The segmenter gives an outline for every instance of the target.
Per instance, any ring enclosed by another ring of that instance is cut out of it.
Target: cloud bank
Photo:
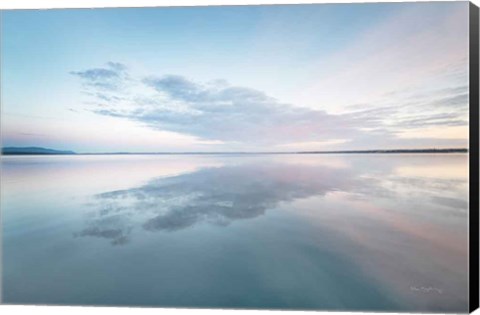
[[[458,86],[429,92],[425,95],[402,91],[390,98],[398,102],[386,102],[384,106],[352,106],[352,110],[337,114],[332,114],[325,111],[283,103],[261,91],[252,88],[230,85],[225,79],[201,83],[175,74],[140,76],[131,75],[127,66],[116,62],[109,62],[103,67],[70,72],[81,80],[84,92],[90,97],[88,110],[97,114],[131,120],[153,129],[195,136],[199,139],[237,145],[248,145],[253,147],[280,146],[288,144],[317,142],[338,143],[355,148],[371,145],[375,146],[374,139],[383,139],[383,143],[397,143],[397,146],[413,146],[398,135],[410,129],[434,127],[468,126],[468,86]],[[441,137],[431,139],[427,137],[423,141],[429,146],[442,145]],[[465,144],[462,139],[449,140],[452,146]]]

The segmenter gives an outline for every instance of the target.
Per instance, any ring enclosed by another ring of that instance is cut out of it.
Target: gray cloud
[[[321,110],[298,107],[283,103],[255,89],[229,85],[224,79],[200,84],[180,75],[150,76],[136,79],[129,76],[126,65],[110,62],[105,67],[71,73],[81,79],[88,95],[92,98],[94,106],[90,110],[98,114],[136,121],[153,129],[169,131],[191,135],[204,139],[258,146],[274,145],[298,142],[326,141],[332,139],[347,139],[353,143],[359,143],[361,139],[366,139],[362,146],[376,146],[374,142],[367,140],[384,136],[391,144],[400,139],[395,136],[399,130],[432,126],[457,126],[469,124],[464,114],[468,111],[468,95],[465,91],[465,86],[453,87],[437,91],[433,94],[404,97],[403,103],[387,102],[383,105],[363,109],[359,106],[352,107],[353,111],[334,115]]]
[[[100,68],[94,68],[83,71],[72,71],[69,73],[82,79],[82,82],[86,88],[91,88],[96,91],[95,96],[101,98],[104,94],[100,92],[107,90],[116,91],[120,90],[128,76],[126,72],[127,68],[126,66],[120,63],[112,62],[107,62],[106,67]]]
[[[448,107],[453,106],[465,106],[469,101],[469,94],[467,93],[462,93],[441,99],[435,102],[433,102],[433,105],[444,106]]]
[[[103,79],[110,79],[116,77],[118,77],[118,73],[115,71],[110,69],[100,68],[95,68],[97,69],[92,69],[84,71],[76,72],[71,72],[71,74],[76,75],[82,78],[89,80],[95,81]]]
[[[181,76],[175,75],[169,75],[159,78],[151,77],[144,79],[143,82],[159,91],[166,93],[170,96],[175,99],[180,99],[186,101],[205,101],[209,99],[208,90],[203,90],[201,87],[194,83]]]
[[[155,129],[172,131],[196,136],[204,139],[261,144],[273,144],[300,141],[319,141],[341,136],[346,137],[359,132],[351,122],[339,115],[331,115],[323,111],[294,107],[288,104],[284,104],[260,91],[250,88],[230,86],[224,81],[217,81],[204,84],[199,84],[181,76],[169,75],[158,77],[152,76],[136,81],[143,88],[148,87],[155,93],[148,98],[139,94],[131,95],[109,93],[107,86],[112,90],[117,90],[120,83],[117,79],[122,77],[123,70],[117,71],[110,67],[106,69],[95,69],[73,73],[81,78],[90,89],[87,93],[97,102],[97,106],[91,110],[98,114],[124,118],[136,121]],[[116,74],[99,76],[98,73],[115,73]]]
[[[468,209],[468,202],[464,199],[447,197],[439,196],[434,196],[433,198],[432,196],[432,201],[436,203],[450,208],[457,209],[465,211]]]

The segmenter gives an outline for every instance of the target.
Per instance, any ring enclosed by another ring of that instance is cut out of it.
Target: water
[[[39,156],[3,157],[1,206],[3,223],[3,302],[17,304],[61,304],[244,308],[405,311],[468,312],[468,239],[467,234],[468,154],[407,155],[365,154],[361,155],[131,156]]]

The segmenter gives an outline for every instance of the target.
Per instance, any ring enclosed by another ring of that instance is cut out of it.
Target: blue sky
[[[2,145],[37,145],[83,152],[122,151],[160,151],[309,150],[423,147],[464,147],[468,142],[468,2],[445,3],[413,3],[213,7],[2,11]]]

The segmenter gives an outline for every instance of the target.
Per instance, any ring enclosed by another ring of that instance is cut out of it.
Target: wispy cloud
[[[232,86],[223,80],[204,83],[198,83],[178,75],[150,76],[130,81],[132,93],[118,96],[115,92],[126,82],[110,80],[121,78],[124,71],[122,66],[122,70],[116,71],[110,68],[100,68],[71,73],[81,78],[88,92],[94,99],[95,105],[91,110],[98,114],[124,118],[140,122],[154,129],[165,130],[192,135],[209,140],[215,140],[248,143],[275,144],[299,141],[314,141],[323,139],[338,138],[338,135],[351,136],[356,132],[355,128],[347,118],[322,111],[298,107],[282,103],[260,91],[251,88]],[[85,73],[97,72],[101,69],[108,70],[109,76],[85,75]],[[139,92],[139,89],[148,89],[149,97]],[[110,86],[113,81],[117,86]],[[108,90],[103,88],[109,86]]]
[[[361,146],[369,144],[375,146],[375,142],[368,142],[381,137],[387,140],[395,142],[399,130],[437,126],[461,126],[469,124],[466,118],[468,97],[465,86],[453,87],[436,92],[437,97],[432,100],[432,92],[427,97],[406,93],[394,99],[402,103],[386,102],[384,106],[361,106],[362,110],[352,110],[339,114],[331,114],[325,111],[284,103],[256,89],[230,85],[226,80],[222,80],[200,83],[180,75],[163,75],[135,76],[129,73],[127,66],[119,63],[110,62],[104,67],[70,72],[81,79],[85,93],[89,95],[91,105],[88,109],[96,114],[126,119],[140,123],[153,129],[195,136],[200,139],[234,144],[279,146],[306,143],[330,143],[334,144],[357,143]],[[339,142],[334,139],[346,139]]]
[[[308,102],[315,101],[337,109],[355,102],[368,103],[386,100],[380,96],[384,93],[403,91],[407,89],[422,91],[443,88],[450,88],[468,84],[468,22],[465,18],[468,14],[468,6],[460,3],[451,6],[445,5],[431,6],[425,3],[408,6],[354,38],[350,44],[343,49],[311,65],[310,73],[319,76],[298,93],[300,101]],[[343,89],[349,89],[347,94]]]
[[[120,63],[114,62],[108,62],[105,67],[88,69],[83,71],[74,71],[70,72],[71,74],[79,77],[83,79],[83,83],[86,87],[90,87],[98,90],[95,94],[96,97],[105,99],[106,95],[100,92],[105,91],[117,91],[121,89],[128,78],[126,70],[126,66]]]

